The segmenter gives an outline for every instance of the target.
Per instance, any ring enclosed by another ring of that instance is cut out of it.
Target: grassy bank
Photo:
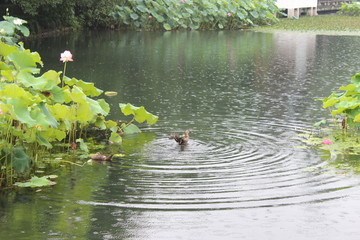
[[[307,16],[301,17],[298,19],[293,19],[283,18],[277,23],[272,25],[256,27],[252,30],[265,32],[282,31],[295,31],[321,33],[337,34],[341,34],[360,35],[360,17],[349,16],[331,15],[322,15],[318,16],[310,17]]]

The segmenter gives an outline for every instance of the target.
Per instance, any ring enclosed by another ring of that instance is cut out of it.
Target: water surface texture
[[[62,70],[59,53],[67,49],[73,52],[75,61],[68,64],[68,75],[94,82],[100,89],[119,92],[118,96],[107,99],[114,109],[109,116],[115,119],[123,118],[117,107],[119,102],[143,105],[161,118],[155,126],[146,127],[143,134],[125,138],[121,150],[125,157],[116,159],[110,164],[68,168],[59,172],[58,184],[37,193],[33,190],[21,190],[0,196],[0,239],[126,239],[137,240],[208,239],[358,239],[360,216],[360,175],[323,166],[330,164],[329,153],[316,150],[299,148],[303,144],[295,137],[328,114],[314,98],[326,96],[342,84],[347,84],[351,76],[360,71],[360,36],[331,36],[289,33],[262,33],[235,31],[189,32],[92,32],[46,39],[26,43],[27,47],[40,53],[48,69]],[[180,132],[191,128],[191,140],[187,146],[181,147],[166,137],[173,132]],[[352,160],[359,160],[356,155]]]

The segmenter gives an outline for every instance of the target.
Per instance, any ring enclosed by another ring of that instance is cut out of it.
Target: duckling
[[[188,134],[192,132],[189,130],[185,130],[184,135],[180,136],[179,134],[172,134],[169,138],[169,139],[173,139],[180,145],[186,145],[188,142],[190,138]]]
[[[93,154],[90,156],[92,160],[99,161],[111,161],[113,156],[114,155],[104,155],[98,152],[95,154]]]

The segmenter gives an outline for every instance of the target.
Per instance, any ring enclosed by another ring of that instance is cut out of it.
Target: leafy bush
[[[353,3],[342,3],[340,10],[337,12],[341,15],[356,16],[360,16],[360,4],[357,2]]]
[[[233,0],[229,1],[221,0],[159,0],[155,1],[139,0],[125,0],[118,4],[112,14],[113,17],[117,19],[123,24],[133,29],[142,29],[151,30],[162,29],[169,30],[182,28],[185,29],[235,29],[242,28],[251,25],[270,23],[277,20],[275,15],[278,10],[274,3],[274,0]]]

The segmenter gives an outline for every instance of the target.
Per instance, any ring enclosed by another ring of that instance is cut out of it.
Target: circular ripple
[[[228,121],[223,125],[216,128],[216,132],[209,130],[193,131],[192,138],[187,146],[179,146],[163,134],[154,140],[146,143],[140,152],[130,152],[128,159],[112,166],[113,172],[126,168],[127,174],[118,176],[120,181],[112,185],[110,190],[116,195],[121,194],[121,201],[115,198],[112,202],[103,202],[100,197],[98,202],[78,202],[84,204],[105,205],[128,208],[133,208],[167,210],[196,210],[219,209],[248,208],[290,205],[322,201],[345,197],[349,188],[357,184],[356,180],[334,175],[328,175],[317,172],[304,171],[306,167],[313,166],[321,163],[321,159],[313,152],[309,150],[294,148],[301,143],[294,139],[300,126],[297,122],[289,123],[285,126],[273,121],[271,123],[257,119],[257,121],[247,120],[242,120],[242,125],[247,126],[245,130],[240,127],[228,128],[239,125],[237,121]],[[126,189],[120,193],[119,189]]]

